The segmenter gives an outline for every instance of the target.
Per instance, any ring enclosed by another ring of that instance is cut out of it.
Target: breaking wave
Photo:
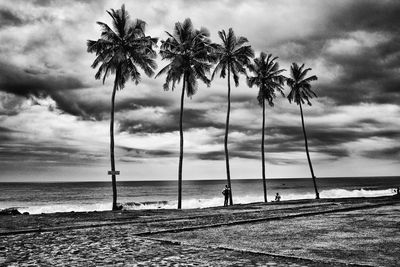
[[[16,207],[21,213],[25,212],[29,212],[31,214],[53,213],[58,212],[80,212],[97,211],[101,211],[110,210],[112,206],[110,202],[106,202],[108,203],[99,203],[77,204],[57,204],[49,205],[51,204],[43,205],[37,205],[26,207]]]

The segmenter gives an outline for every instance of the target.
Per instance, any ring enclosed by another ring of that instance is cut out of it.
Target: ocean
[[[21,212],[28,212],[32,214],[59,212],[70,212],[111,210],[112,196],[111,182],[59,182],[55,183],[0,183],[0,209],[15,207]],[[117,183],[118,197],[118,202],[124,205],[124,209],[144,209],[177,208],[177,181],[124,181]],[[396,187],[400,186],[400,177],[381,177],[349,178],[318,178],[317,183],[321,198],[366,197],[393,195]],[[222,192],[227,180],[192,180],[183,182],[183,200],[182,205],[183,209],[211,207],[224,205]],[[267,180],[267,187],[268,201],[273,200],[277,191],[282,196],[281,201],[297,199],[311,199],[315,197],[312,178],[302,178],[300,179],[273,179]],[[232,191],[234,203],[247,203],[263,201],[263,188],[261,179],[244,179],[240,180],[232,180]]]

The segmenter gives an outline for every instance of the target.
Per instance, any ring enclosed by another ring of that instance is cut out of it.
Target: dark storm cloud
[[[17,133],[17,131],[10,129],[6,127],[1,127],[0,125],[0,145],[11,141],[15,140],[15,138],[13,138],[13,134],[16,133]]]
[[[5,133],[10,132],[14,132],[14,131],[8,128],[4,127],[0,127],[0,133],[7,132]]]
[[[270,155],[271,159],[274,163],[282,165],[288,163],[293,163],[296,161],[290,158],[286,159],[278,159],[274,157],[274,153],[304,152],[304,138],[299,127],[284,127],[276,127],[272,129],[267,129],[268,132],[266,136],[265,147],[266,154]],[[326,137],[331,135],[335,136],[339,133],[336,132],[321,130],[318,133],[317,129],[309,138],[310,147],[310,151],[314,152],[318,152],[329,156],[333,159],[337,159],[349,156],[349,151],[337,147],[337,144],[341,144],[345,140],[345,136],[349,136],[350,134],[343,134],[343,140],[340,138]],[[257,137],[250,140],[235,140],[235,142],[229,144],[229,154],[231,158],[260,159],[261,135],[259,131],[245,131],[246,135]],[[214,160],[222,160],[226,157],[222,148],[221,151],[216,151],[201,153],[196,156],[201,159]],[[215,137],[215,142],[220,144],[223,139]],[[361,135],[353,138],[355,141],[366,136]],[[311,127],[310,131],[316,130]]]
[[[84,110],[80,109],[75,97],[69,97],[73,96],[66,91],[85,88],[85,84],[75,77],[66,75],[52,75],[45,71],[36,71],[33,69],[29,69],[23,70],[11,65],[0,62],[0,91],[1,91],[28,98],[32,96],[41,98],[50,97],[56,101],[58,107],[62,110],[73,115],[80,116],[84,118],[88,117]],[[18,111],[14,107],[11,107],[11,110],[15,110],[15,115]]]
[[[317,152],[328,156],[332,159],[338,159],[350,156],[350,151],[346,148],[339,146],[345,143],[352,142],[374,138],[379,138],[400,139],[400,131],[381,129],[377,128],[381,123],[374,120],[362,120],[360,124],[356,124],[352,127],[345,127],[338,129],[310,126],[306,129],[309,143],[309,148],[311,152]],[[266,153],[279,153],[304,151],[304,138],[300,127],[292,126],[267,127],[267,134],[265,144],[265,149]],[[247,131],[246,135],[259,137],[259,141],[256,137],[251,140],[236,141],[230,144],[230,156],[252,159],[259,158],[261,142],[261,134],[257,131]],[[398,152],[398,148],[391,149],[368,151],[364,155],[371,158],[381,158],[393,156]],[[223,150],[200,154],[199,159],[221,160],[225,158]],[[363,124],[373,125],[375,130],[370,130],[362,131],[356,126]],[[291,159],[287,159],[292,163]],[[278,164],[284,164],[283,162]]]
[[[314,87],[318,95],[330,97],[339,105],[357,104],[361,102],[378,103],[400,103],[400,79],[397,71],[400,66],[400,29],[397,25],[400,25],[400,1],[352,1],[347,5],[334,11],[327,18],[327,22],[307,38],[287,40],[282,41],[281,45],[287,45],[289,49],[272,48],[280,52],[280,57],[290,62],[303,62],[309,65],[310,59],[318,60],[323,59],[326,65],[333,69],[338,66],[340,70],[339,75],[328,82],[320,81]],[[354,49],[353,53],[347,53],[346,48],[340,53],[333,54],[328,51],[330,46],[338,45],[342,41],[357,41],[357,33],[366,35],[366,40],[361,40],[360,47]],[[364,47],[362,41],[368,42],[374,36],[378,39],[376,44]],[[318,73],[319,69],[314,69],[311,73],[322,77],[325,73]]]
[[[155,122],[153,121],[140,120],[133,118],[125,119],[120,121],[120,126],[119,130],[124,132],[135,133],[163,133],[175,131],[179,131],[179,125],[180,109],[171,109],[164,115],[164,119],[161,119]],[[216,128],[223,128],[225,124],[216,122],[211,119],[210,118],[205,110],[201,109],[192,109],[188,108],[184,110],[184,119],[183,126],[185,130],[213,127]],[[152,105],[155,103],[149,102],[148,104]],[[166,104],[164,103],[158,103],[161,104]]]
[[[119,123],[119,131],[122,132],[127,132],[131,134],[143,133],[147,134],[148,133],[166,133],[175,131],[179,130],[179,125],[176,123],[169,123],[165,121],[163,122],[156,123],[152,122],[148,122],[141,120],[130,119],[126,119],[124,120],[120,120]]]
[[[343,128],[339,129],[335,129],[323,127],[319,127],[307,126],[307,136],[310,142],[313,146],[333,146],[338,145],[345,142],[349,142],[353,141],[370,136],[375,136],[376,133],[361,133],[355,129],[347,129]],[[271,142],[285,141],[289,147],[297,144],[301,144],[301,146],[304,146],[304,139],[301,127],[299,126],[281,126],[277,127],[274,127],[268,130],[272,135]],[[281,136],[279,137],[273,137],[275,136]]]
[[[176,157],[178,153],[166,150],[158,150],[142,149],[136,148],[124,147],[120,146],[119,148],[124,150],[125,151],[124,155],[121,159],[121,161],[128,162],[136,162],[138,158],[139,159],[144,158],[165,157]]]
[[[250,107],[254,106],[254,104],[258,103],[257,100],[257,95],[258,89],[256,88],[249,88],[249,90],[253,91],[254,95],[250,95],[238,94],[234,92],[231,95],[231,105],[241,105]],[[198,103],[210,103],[210,99],[212,103],[220,103],[224,105],[227,105],[227,94],[226,92],[220,93],[222,92],[213,92],[212,98],[208,96],[208,97],[200,99],[196,99],[197,104]]]
[[[59,6],[63,5],[65,1],[61,0],[34,0],[31,2],[33,2],[35,6],[41,6],[45,7],[54,6],[60,5]],[[74,2],[89,3],[94,3],[92,2],[99,4],[103,3],[105,1],[99,0],[74,0]]]
[[[363,154],[363,156],[374,159],[390,159],[395,161],[399,161],[400,155],[400,146],[397,146],[395,147],[388,148],[384,149],[377,149],[365,151]]]
[[[317,127],[311,126],[307,127],[307,134],[310,150],[315,152],[319,152],[339,158],[340,157],[344,157],[349,155],[349,151],[340,148],[339,145],[350,142],[355,142],[363,139],[378,138],[385,138],[396,139],[400,138],[400,132],[396,130],[381,129],[374,127],[375,130],[368,130],[362,131],[356,126],[361,124],[356,123],[352,127],[348,126],[343,126],[343,128],[336,128]],[[304,139],[300,127],[288,126],[283,127],[277,127],[272,129],[272,137],[267,138],[271,143],[279,145],[271,151],[279,152],[277,151],[290,151],[295,149],[302,150],[304,147]],[[274,138],[274,134],[278,134],[279,138]],[[368,120],[369,124],[373,123],[373,120]],[[379,122],[373,126],[380,126]]]
[[[0,90],[6,92],[21,96],[34,96],[41,97],[52,96],[54,92],[65,90],[85,88],[85,86],[80,80],[74,77],[66,75],[52,75],[45,71],[39,71],[32,69],[28,69],[24,70],[10,64],[0,62]]]
[[[202,160],[225,160],[225,155],[224,151],[220,150],[222,151],[216,151],[200,153],[194,156]],[[239,158],[256,159],[260,159],[260,157],[259,153],[255,153],[246,151],[240,151],[232,150],[229,152],[229,156],[232,160],[232,158]]]
[[[52,145],[41,146],[33,144],[13,145],[9,145],[3,141],[8,141],[3,139],[1,143],[0,156],[0,161],[5,163],[10,162],[27,162],[31,163],[44,164],[48,163],[53,165],[57,164],[66,165],[83,165],[95,162],[104,159],[104,155],[95,153],[85,152],[78,148],[66,147],[61,147],[58,145],[50,146]]]
[[[396,51],[397,54],[390,53],[388,54],[382,51],[382,45],[374,48],[369,49],[355,56],[332,56],[330,60],[334,64],[339,65],[342,69],[342,74],[335,80],[328,84],[321,84],[319,90],[319,95],[331,97],[337,104],[355,104],[360,102],[391,103],[397,104],[400,99],[400,79],[396,73],[395,69],[400,67],[400,58],[399,51]],[[393,56],[397,57],[396,62],[384,60]],[[400,38],[393,41],[400,43]]]
[[[18,27],[31,24],[39,21],[43,21],[46,20],[50,22],[54,19],[53,18],[50,14],[45,13],[40,17],[36,17],[32,14],[27,14],[23,11],[16,9],[10,9],[4,6],[0,6],[0,29],[5,28],[11,26]],[[17,3],[20,1],[16,0],[14,1]]]
[[[350,30],[361,29],[379,31],[399,32],[400,18],[398,15],[400,11],[400,2],[393,0],[385,1],[360,0],[356,1],[352,1],[346,6],[331,16],[329,25],[332,29],[336,28],[337,29]]]
[[[17,16],[12,12],[9,10],[1,10],[0,8],[0,28],[8,26],[17,26],[22,24],[23,22],[23,20]]]
[[[26,100],[26,98],[25,97],[17,96],[13,94],[4,94],[0,93],[0,105],[3,107],[0,107],[0,116],[3,115],[10,116],[17,115],[19,112],[21,107]]]
[[[172,102],[171,100],[166,98],[160,97],[152,97],[151,99],[139,98],[126,98],[119,100],[118,101],[116,107],[116,111],[120,111],[133,110],[145,107],[166,107],[171,106]]]
[[[73,115],[79,115],[83,112],[84,118],[88,118],[75,102],[80,96],[69,94],[65,91],[89,88],[90,86],[82,73],[80,61],[85,60],[82,54],[86,54],[85,43],[78,38],[80,31],[85,30],[82,27],[90,16],[85,17],[78,20],[74,17],[82,10],[89,9],[95,11],[102,8],[102,1],[75,1],[67,3],[63,1],[46,0],[32,1],[21,1],[15,0],[13,4],[5,3],[0,4],[0,33],[2,40],[2,44],[0,48],[0,91],[27,97],[33,96],[42,98],[49,97],[53,98],[62,110]],[[73,13],[67,8],[80,8]]]
[[[184,112],[184,125],[185,129],[202,128],[212,127],[219,128],[223,128],[224,124],[223,123],[219,123],[212,120],[210,118],[207,114],[207,111],[200,109],[185,109]],[[171,111],[170,116],[172,117],[172,121],[179,122],[180,113],[180,109],[173,109],[175,110]]]
[[[165,108],[165,112],[160,120],[154,121],[139,119],[133,117],[119,120],[120,124],[120,131],[125,131],[131,133],[164,133],[179,130],[180,109],[172,103],[171,99],[157,98],[143,99],[122,100],[116,106],[116,110],[132,110],[145,107],[160,107]],[[226,115],[226,96],[217,94],[197,101],[196,104],[204,104],[209,108],[185,108],[183,112],[183,127],[185,131],[212,127],[218,129],[225,129],[225,117],[223,122],[215,120],[210,112],[219,112],[224,118]],[[232,111],[238,107],[251,109],[255,106],[259,107],[255,96],[241,95],[232,95],[231,100],[231,105]],[[230,126],[230,131],[235,131],[244,132],[248,130],[248,126],[246,122],[241,125],[235,124]]]
[[[87,120],[94,119],[100,119],[103,111],[103,107],[98,102],[98,105],[87,103],[81,103],[78,97],[72,94],[65,92],[59,91],[61,92],[52,92],[51,97],[56,103],[57,107],[63,111],[67,113]],[[71,101],[72,98],[75,101]]]
[[[36,7],[37,6],[43,6],[45,7],[50,6],[56,2],[53,0],[35,0],[33,1]]]
[[[77,92],[58,91],[51,94],[52,99],[56,101],[58,108],[67,113],[88,120],[96,120],[100,121],[110,118],[111,102],[111,96],[89,99],[82,98]],[[160,97],[152,97],[151,99],[132,97],[128,97],[124,98],[117,98],[115,105],[115,113],[123,113],[127,111],[138,110],[150,107],[165,107],[170,106],[171,100]],[[133,120],[121,120],[121,130],[126,131],[132,126],[134,126],[143,120]],[[91,89],[91,93],[96,94],[96,89]],[[142,130],[146,132],[146,129]]]
[[[396,130],[387,129],[386,125],[376,119],[369,118],[352,121],[339,127],[331,127],[329,121],[320,126],[312,125],[307,125],[307,133],[311,152],[318,153],[328,156],[331,160],[335,160],[350,156],[350,151],[341,145],[346,143],[375,138],[400,139],[400,132]],[[287,124],[275,125],[267,125],[266,132],[266,153],[277,153],[304,152],[304,139],[300,124],[292,126]],[[246,136],[252,137],[251,140],[230,139],[230,156],[234,157],[252,159],[258,159],[259,155],[261,138],[261,130],[248,128],[248,124],[230,124],[230,133],[240,133]],[[161,120],[156,123],[152,122],[146,122],[142,120],[123,120],[120,124],[120,130],[132,133],[165,133],[179,130],[179,109],[174,109],[168,111],[165,115],[166,120]],[[217,129],[224,130],[225,123],[218,123],[212,120],[211,116],[203,109],[196,109],[190,108],[184,110],[184,130],[199,129],[212,127]],[[202,152],[191,157],[207,160],[223,160],[225,156],[223,150],[219,151]],[[238,97],[234,102],[233,111],[235,111],[235,105],[242,107],[248,105],[257,106],[257,102],[251,97]],[[223,144],[224,132],[222,130],[217,134],[210,134],[211,140],[208,144]],[[273,162],[282,165],[286,162],[293,163],[293,160],[289,159],[280,161],[272,156]]]

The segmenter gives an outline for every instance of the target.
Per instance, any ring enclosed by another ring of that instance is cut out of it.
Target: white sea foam
[[[393,189],[375,190],[368,190],[362,189],[356,190],[334,189],[329,190],[324,190],[320,192],[320,198],[335,198],[358,197],[368,197],[389,196],[394,194]],[[223,198],[213,198],[209,199],[184,199],[181,206],[185,209],[198,208],[214,207],[223,205]],[[127,208],[129,209],[153,209],[162,208],[167,209],[172,208],[176,208],[178,202],[174,201],[170,201],[165,204],[156,203],[148,204],[145,203],[138,206],[132,207]],[[281,200],[311,199],[315,197],[315,193],[307,193],[303,194],[295,193],[283,194]],[[235,204],[242,204],[258,202],[264,201],[263,200],[262,196],[239,196],[234,198]],[[270,201],[274,200],[274,196],[272,196],[267,198]]]
[[[334,189],[329,190],[324,190],[320,192],[320,198],[335,198],[358,197],[368,197],[389,196],[394,194],[393,189],[375,190],[368,190],[362,189],[356,190]],[[198,208],[215,207],[223,205],[223,198],[212,198],[210,199],[183,199],[182,204],[182,208],[187,209]],[[160,208],[167,209],[172,209],[177,207],[177,201],[170,201],[166,203],[153,203],[149,204],[145,203],[136,203],[140,205],[126,207],[126,209],[156,209]],[[316,194],[312,193],[307,193],[303,194],[295,193],[283,194],[281,200],[314,199]],[[244,204],[258,202],[264,201],[263,200],[262,196],[239,196],[234,198],[235,204]],[[274,196],[268,197],[269,202],[270,201],[274,200]]]
[[[390,189],[374,190],[369,190],[365,189],[353,190],[337,189],[325,190],[320,193],[321,198],[334,198],[355,197],[369,197],[388,196],[392,195],[395,193],[394,189],[388,188]]]
[[[65,204],[45,205],[41,205],[26,207],[17,207],[20,212],[28,212],[31,214],[35,214],[61,212],[77,212],[98,211],[111,210],[111,202],[103,202],[105,203],[81,204]],[[357,197],[368,197],[389,196],[395,194],[393,189],[374,190],[360,189],[356,190],[334,189],[320,191],[321,198],[334,198]],[[151,202],[138,202],[122,203],[125,209],[130,210],[153,209],[175,209],[177,206],[177,201],[153,201]],[[183,199],[182,208],[186,209],[199,208],[214,207],[223,205],[223,200],[220,196],[215,198],[201,199],[196,199],[192,198],[188,199]],[[287,200],[306,199],[313,199],[316,195],[313,193],[287,193],[281,192],[281,201]],[[235,204],[244,204],[264,201],[263,200],[262,196],[252,196],[247,195],[243,196],[234,196],[234,200]],[[268,198],[270,202],[274,197],[272,193]]]
[[[21,213],[25,212],[29,212],[31,214],[52,213],[59,212],[72,212],[70,211],[78,212],[97,211],[101,211],[110,210],[112,206],[111,203],[107,202],[109,203],[104,203],[82,204],[67,204],[45,205],[38,205],[27,207],[18,207],[18,209]]]

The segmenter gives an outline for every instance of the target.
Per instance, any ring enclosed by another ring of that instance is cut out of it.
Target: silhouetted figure
[[[223,196],[224,194],[224,206],[228,206],[228,202],[230,195],[230,189],[227,184],[226,186],[225,184],[225,187],[223,191],[222,192]]]
[[[282,197],[278,194],[280,193],[276,193],[275,200],[277,202],[279,202],[281,198]]]

